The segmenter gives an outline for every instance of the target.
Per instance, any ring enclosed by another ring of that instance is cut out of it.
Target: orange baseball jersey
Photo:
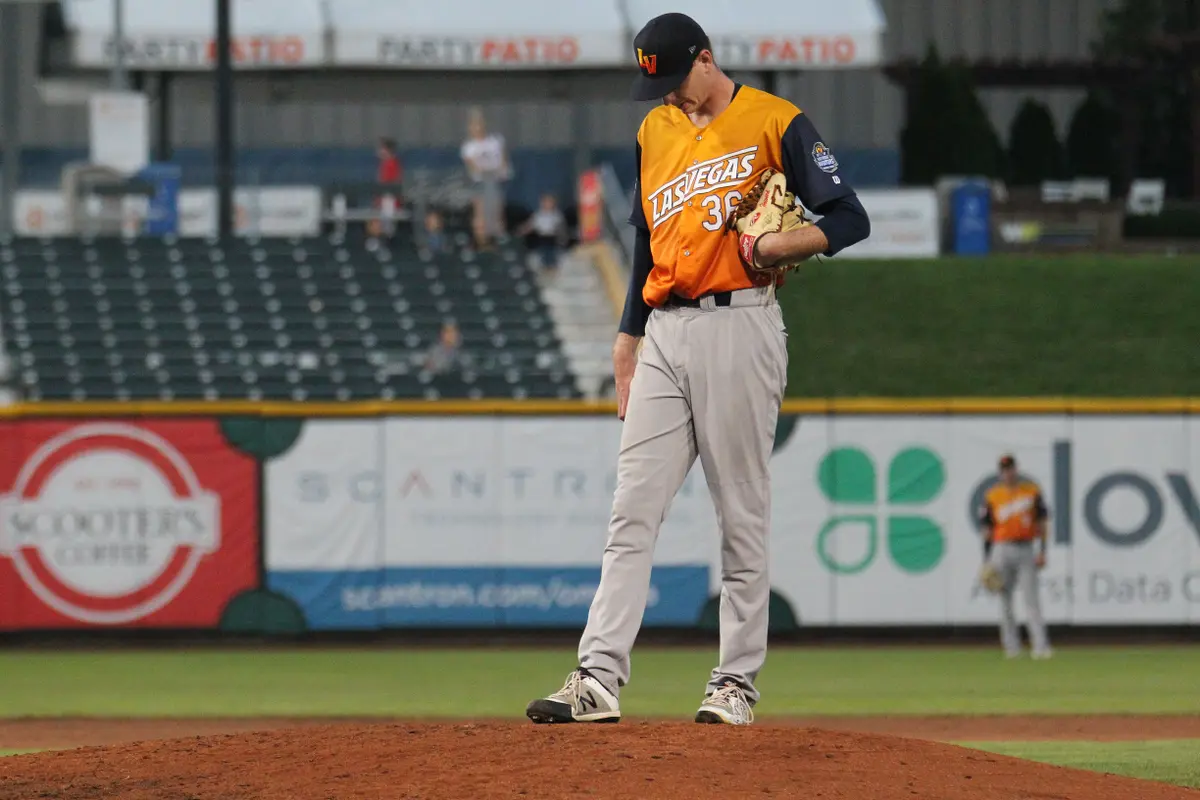
[[[1022,481],[1012,488],[1000,481],[986,493],[980,521],[991,529],[993,542],[1027,541],[1035,538],[1037,522],[1048,518],[1048,511],[1043,500],[1040,488],[1034,482]]]
[[[680,109],[666,104],[654,108],[643,121],[638,132],[636,198],[629,222],[649,231],[653,265],[641,294],[649,307],[660,307],[671,292],[691,299],[710,293],[748,288],[754,284],[739,258],[736,233],[724,229],[729,215],[768,167],[784,172],[790,189],[810,212],[855,192],[838,173],[838,162],[807,116],[789,101],[748,86],[736,85],[731,104],[705,127],[699,128]]]

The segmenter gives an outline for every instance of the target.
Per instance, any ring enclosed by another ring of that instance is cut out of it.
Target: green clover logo
[[[872,459],[863,449],[847,447],[830,450],[818,466],[818,483],[823,494],[831,501],[854,513],[838,514],[827,521],[818,534],[817,553],[822,562],[831,572],[848,575],[864,571],[875,559],[878,547],[880,516],[885,519],[887,551],[898,568],[912,574],[924,573],[937,566],[945,553],[945,535],[939,526],[928,517],[910,513],[936,498],[945,486],[945,471],[942,459],[929,449],[916,447],[903,450],[895,455],[888,466],[886,486],[886,505],[880,509],[877,469]],[[838,556],[839,549],[856,553],[853,557]]]

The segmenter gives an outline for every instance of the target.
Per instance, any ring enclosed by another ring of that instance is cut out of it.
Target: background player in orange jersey
[[[1002,647],[1009,658],[1019,657],[1022,651],[1019,631],[1013,609],[1013,591],[1020,586],[1025,607],[1033,658],[1044,659],[1052,656],[1045,623],[1041,612],[1038,572],[1046,564],[1046,523],[1049,513],[1037,483],[1019,476],[1014,456],[1005,454],[999,461],[999,481],[986,492],[980,519],[985,545],[985,558],[1000,578],[1001,621],[1000,626]]]
[[[616,488],[600,582],[578,650],[578,665],[559,691],[529,703],[526,714],[536,722],[614,721],[620,718],[618,695],[630,677],[630,655],[646,606],[655,541],[670,504],[698,457],[714,502],[722,546],[719,661],[709,678],[695,721],[736,724],[751,723],[759,694],[755,682],[766,656],[769,600],[768,549],[771,497],[768,464],[788,369],[786,331],[775,293],[780,275],[748,269],[740,258],[737,233],[726,229],[728,218],[768,169],[783,172],[789,191],[821,218],[815,225],[761,235],[750,249],[757,267],[798,263],[818,254],[831,255],[869,236],[868,214],[840,172],[834,153],[805,114],[787,100],[732,81],[715,62],[709,38],[695,21],[683,14],[666,14],[649,21],[636,37],[634,99],[662,101],[646,115],[637,136],[638,177],[631,220],[638,235],[628,297],[614,350],[614,371],[622,431]]]

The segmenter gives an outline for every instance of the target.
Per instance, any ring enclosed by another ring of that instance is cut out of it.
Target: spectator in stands
[[[505,235],[505,200],[503,183],[511,178],[512,171],[503,137],[487,131],[482,112],[478,109],[472,109],[468,124],[468,138],[461,147],[461,156],[469,176],[475,185],[473,225],[477,248],[489,249],[496,239]]]
[[[450,251],[450,242],[446,235],[442,215],[436,210],[429,210],[426,214],[424,222],[425,246],[431,253],[443,253]]]
[[[386,137],[380,137],[377,150],[378,166],[376,179],[377,183],[387,185],[396,184],[396,191],[390,195],[393,199],[393,209],[398,212],[401,200],[399,188],[402,179],[403,169],[397,153],[396,143],[393,139]],[[381,219],[371,219],[368,224],[368,230],[370,235],[378,237],[385,228]],[[383,197],[376,199],[376,208],[381,214],[383,209]]]
[[[443,325],[438,342],[429,350],[424,359],[423,370],[434,375],[443,374],[462,362],[461,349],[461,333],[455,321],[447,321]]]
[[[553,275],[558,267],[560,251],[567,241],[567,227],[565,218],[558,206],[556,197],[549,192],[541,197],[539,208],[518,228],[518,235],[529,237],[531,246],[537,256],[544,274]]]
[[[395,140],[387,137],[382,137],[379,141],[377,152],[379,163],[377,174],[377,181],[382,184],[399,184],[402,180],[403,168],[398,156]]]

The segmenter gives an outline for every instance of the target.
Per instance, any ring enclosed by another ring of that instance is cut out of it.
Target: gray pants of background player
[[[1004,589],[1000,592],[1001,612],[1000,630],[1002,647],[1007,654],[1014,655],[1020,653],[1021,647],[1019,630],[1014,613],[1013,598],[1015,590],[1020,588],[1025,608],[1032,649],[1036,654],[1050,650],[1046,627],[1041,610],[1035,548],[1033,542],[998,542],[993,547],[989,559],[1000,572],[1004,580]]]
[[[720,598],[720,656],[709,682],[710,693],[724,677],[741,682],[751,703],[759,700],[754,682],[766,656],[770,584],[768,572],[768,534],[770,522],[770,485],[768,468],[787,371],[786,332],[773,287],[735,291],[730,307],[717,307],[707,298],[704,308],[657,308],[650,316],[632,386],[621,438],[616,487],[601,578],[579,647],[579,662],[616,695],[630,678],[630,653],[642,623],[649,588],[653,552],[661,524],[698,455],[713,500],[722,543],[722,586]]]

